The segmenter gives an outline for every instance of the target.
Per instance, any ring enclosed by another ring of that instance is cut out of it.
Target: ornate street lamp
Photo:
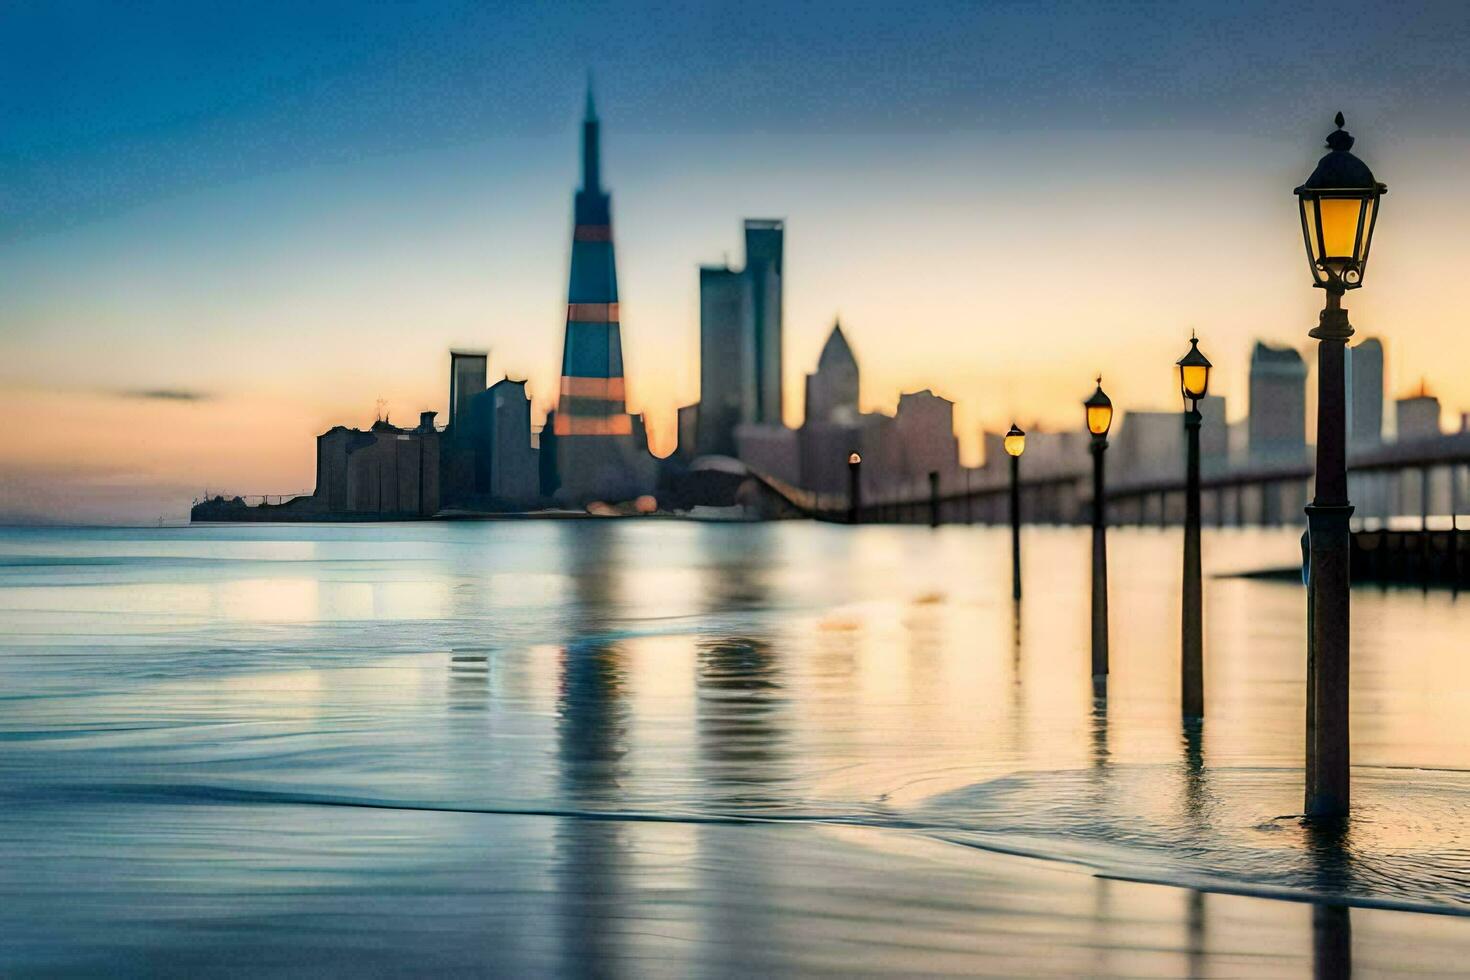
[[[1351,151],[1354,142],[1337,113],[1337,129],[1326,137],[1329,150],[1304,184],[1296,188],[1307,255],[1315,286],[1326,291],[1326,305],[1310,335],[1318,340],[1318,401],[1314,500],[1308,507],[1308,653],[1305,812],[1310,818],[1341,819],[1348,815],[1350,774],[1349,716],[1350,505],[1347,492],[1345,433],[1345,346],[1353,331],[1341,302],[1344,291],[1361,287],[1382,196],[1388,190]]]
[[[1200,432],[1202,417],[1197,406],[1207,393],[1211,363],[1198,348],[1197,338],[1191,336],[1189,351],[1176,362],[1179,372],[1181,394],[1186,403],[1184,418],[1187,445],[1181,633],[1181,687],[1183,715],[1188,718],[1202,718],[1204,713],[1203,670],[1200,478]]]
[[[1113,414],[1112,402],[1102,389],[1099,375],[1096,389],[1084,403],[1087,426],[1091,436],[1091,450],[1094,460],[1092,520],[1092,674],[1095,681],[1106,677],[1109,672],[1106,543],[1106,506],[1104,472],[1104,455]]]
[[[857,524],[859,519],[860,497],[860,470],[862,458],[858,452],[852,451],[848,458],[849,480],[849,524]]]
[[[1021,521],[1019,486],[1019,462],[1025,447],[1025,434],[1014,422],[1003,438],[1003,448],[1010,458],[1010,506],[1013,570],[1013,599],[1019,600],[1022,594],[1021,583],[1020,537]]]

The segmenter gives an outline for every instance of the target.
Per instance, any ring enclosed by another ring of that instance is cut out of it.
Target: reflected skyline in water
[[[254,947],[261,936],[375,964],[561,973],[974,972],[1265,974],[1453,967],[1470,933],[1464,882],[1470,785],[1456,596],[1400,591],[1355,594],[1355,822],[1334,836],[1298,822],[1303,668],[1299,587],[1219,577],[1206,580],[1206,722],[1179,725],[1175,533],[1126,529],[1113,533],[1113,670],[1104,697],[1087,675],[1086,530],[1027,528],[1027,598],[1012,603],[1005,530],[779,525],[744,527],[581,521],[447,526],[129,531],[0,531],[0,797],[0,966],[21,971],[150,962],[131,945],[140,933],[173,964]],[[1207,575],[1292,555],[1292,534],[1206,531]],[[129,924],[132,908],[156,911],[145,927]],[[193,619],[178,629],[167,596]]]

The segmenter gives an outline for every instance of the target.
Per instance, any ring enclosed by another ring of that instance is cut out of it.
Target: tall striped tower
[[[575,220],[572,245],[563,359],[557,408],[551,416],[550,440],[543,432],[542,450],[548,473],[543,473],[543,492],[552,493],[560,504],[574,506],[594,501],[621,502],[651,492],[657,483],[657,463],[648,453],[643,422],[627,414],[610,201],[600,182],[599,127],[589,82],[582,138],[582,185],[575,195]]]
[[[582,139],[582,185],[575,195],[575,223],[572,246],[563,360],[558,403],[553,426],[555,436],[628,436],[633,432],[632,420],[626,411],[615,260],[609,196],[600,185],[599,126],[589,81]]]

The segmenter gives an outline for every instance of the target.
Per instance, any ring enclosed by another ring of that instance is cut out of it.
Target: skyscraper
[[[855,357],[840,327],[840,322],[834,322],[834,326],[820,354],[816,372],[807,375],[805,417],[807,423],[832,421],[850,423],[856,422],[858,413],[859,371]]]
[[[782,373],[782,317],[784,226],[781,220],[754,219],[745,221],[746,275],[751,284],[751,325],[754,341],[754,387],[755,401],[752,421],[759,424],[781,424],[783,420]]]
[[[481,351],[468,352],[451,350],[449,421],[449,429],[454,430],[457,423],[463,420],[471,400],[486,388],[488,355]]]
[[[1381,443],[1383,423],[1384,359],[1383,347],[1376,338],[1369,338],[1347,349],[1347,363],[1349,395],[1348,406],[1348,435],[1350,447],[1355,449],[1370,448]]]
[[[739,425],[781,425],[783,420],[782,377],[782,265],[784,245],[784,222],[770,219],[752,219],[745,222],[746,265],[740,272],[723,265],[700,268],[701,393],[695,450],[701,454],[736,454],[734,430]]]
[[[610,197],[601,186],[599,124],[589,83],[582,135],[582,187],[576,192],[563,359],[558,404],[549,418],[555,455],[555,471],[543,474],[543,483],[556,487],[557,499],[566,504],[624,500],[648,491],[656,479],[656,466],[647,453],[642,428],[627,414]]]
[[[696,452],[702,455],[716,454],[733,456],[736,452],[734,432],[736,426],[752,420],[756,397],[755,340],[753,329],[751,280],[746,274],[724,267],[700,267],[700,369],[701,389],[696,428]]]
[[[609,195],[602,190],[600,179],[599,125],[589,84],[582,136],[582,185],[575,195],[575,220],[571,256],[563,361],[558,404],[554,422],[556,436],[592,436],[625,435],[631,433],[631,420],[626,413],[616,274]]]
[[[1249,395],[1248,446],[1250,456],[1255,459],[1302,461],[1306,456],[1306,366],[1298,351],[1289,347],[1275,347],[1259,341],[1254,346],[1250,364]]]

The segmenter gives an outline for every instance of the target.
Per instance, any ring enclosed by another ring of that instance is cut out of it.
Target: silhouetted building
[[[698,425],[701,404],[699,402],[677,408],[677,444],[675,456],[682,459],[692,458],[696,452]]]
[[[464,352],[451,350],[449,414],[448,426],[452,429],[467,409],[470,401],[487,387],[487,354],[483,352]]]
[[[859,389],[859,371],[856,359],[840,326],[840,322],[836,322],[820,354],[816,372],[807,375],[805,397],[805,422],[845,422],[851,424],[857,422]]]
[[[754,376],[755,402],[752,418],[745,421],[769,425],[783,423],[783,279],[784,225],[782,221],[771,219],[750,219],[745,222],[746,276],[750,280],[752,300],[751,311],[755,348]]]
[[[1229,431],[1226,419],[1227,403],[1223,396],[1208,395],[1199,402],[1198,408],[1201,414],[1200,451],[1202,469],[1207,472],[1224,470],[1228,465],[1230,457]]]
[[[893,476],[893,468],[885,463],[892,419],[878,412],[846,421],[809,421],[797,432],[800,455],[800,487],[824,494],[846,494],[849,483],[848,459],[852,452],[860,453],[863,460],[862,478],[864,488],[874,487]]]
[[[756,399],[755,350],[752,285],[750,277],[727,268],[701,267],[700,272],[700,364],[701,389],[695,444],[697,454],[735,455],[734,429],[739,424],[753,420]]]
[[[656,467],[626,408],[615,258],[609,194],[603,190],[600,178],[599,124],[589,86],[582,135],[582,185],[575,195],[575,219],[571,255],[563,361],[558,402],[550,426],[554,435],[556,458],[552,479],[561,502],[575,504],[596,500],[625,501],[653,487]]]
[[[542,499],[553,500],[560,487],[558,460],[559,454],[558,440],[555,429],[555,410],[548,412],[542,427],[538,444],[538,461],[539,487]]]
[[[1085,431],[1073,430],[1059,432],[1047,431],[1033,425],[1027,427],[1025,449],[1022,465],[1026,476],[1033,477],[1082,472],[1085,466],[1091,465],[1088,449],[1090,437]],[[998,468],[1008,467],[1008,457],[1003,448],[1004,432],[983,431],[982,436],[984,462],[983,469],[993,472]]]
[[[422,413],[419,428],[407,430],[380,419],[367,431],[337,426],[318,437],[317,460],[317,485],[313,497],[319,509],[329,516],[356,515],[390,517],[420,517],[434,515],[440,508],[439,477],[440,433],[433,427],[434,412]]]
[[[469,426],[468,440],[474,455],[474,492],[491,509],[528,509],[535,505],[539,496],[539,475],[537,453],[531,444],[531,404],[523,381],[506,378],[482,392],[471,400],[468,410]]]
[[[1441,406],[1438,398],[1428,395],[1426,388],[1421,384],[1419,394],[1395,401],[1397,442],[1409,442],[1439,438],[1442,434],[1440,426]]]
[[[1384,353],[1380,340],[1369,338],[1348,348],[1346,362],[1348,391],[1347,426],[1350,447],[1356,449],[1372,448],[1382,443],[1384,388]]]
[[[1110,438],[1110,471],[1119,482],[1146,481],[1182,477],[1186,462],[1184,412],[1182,407],[1177,411],[1152,412],[1128,410],[1122,413]],[[1228,433],[1225,421],[1225,398],[1217,396],[1207,396],[1198,403],[1201,416],[1200,441],[1201,467],[1209,471],[1219,471],[1228,464]],[[1031,440],[1028,434],[1026,456],[1031,456]]]
[[[1249,454],[1256,459],[1302,460],[1306,453],[1306,366],[1298,351],[1289,347],[1275,347],[1258,341],[1253,350],[1250,367],[1249,390]]]
[[[938,472],[944,481],[951,479],[959,471],[958,442],[954,432],[954,403],[925,389],[917,392],[901,394],[892,424],[893,445],[896,467],[902,479],[927,479],[930,472]]]
[[[701,406],[695,444],[699,453],[735,455],[734,427],[744,424],[780,424],[782,420],[782,285],[783,223],[777,220],[749,220],[745,221],[746,265],[740,272],[724,266],[700,268],[701,326]]]
[[[797,432],[779,424],[742,424],[735,429],[736,456],[752,469],[790,484],[800,485],[800,441]]]
[[[1109,439],[1108,462],[1109,477],[1120,484],[1148,481],[1181,475],[1184,471],[1184,419],[1182,411],[1138,411],[1128,410],[1120,413]]]

